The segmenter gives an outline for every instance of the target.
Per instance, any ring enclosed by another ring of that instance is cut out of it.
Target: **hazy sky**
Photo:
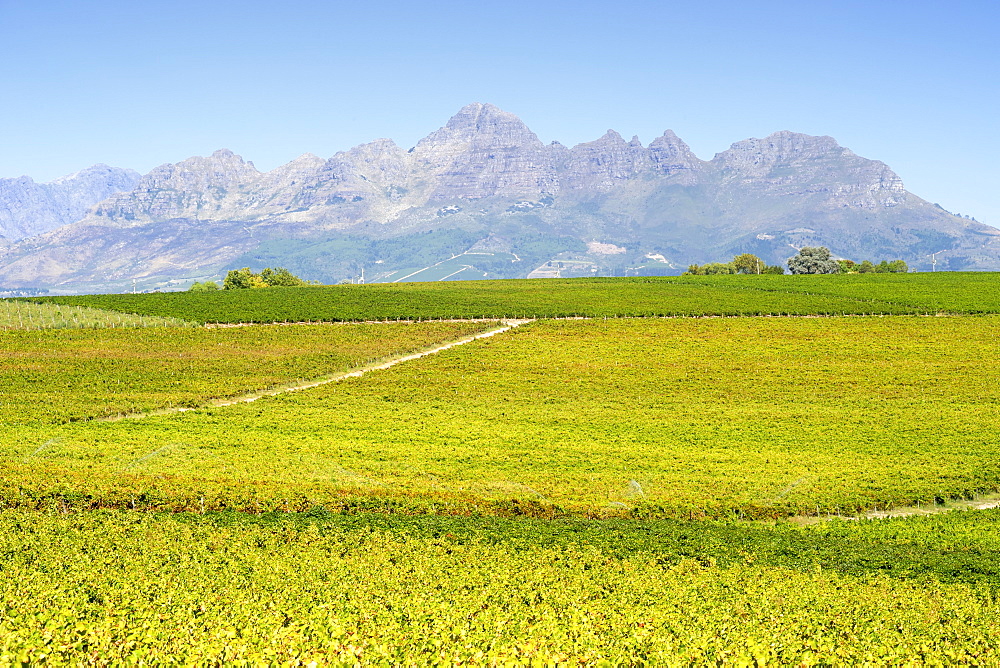
[[[1000,4],[995,0],[638,1],[623,0],[615,4],[586,0],[475,2],[184,0],[0,0],[0,178],[27,175],[43,182],[99,162],[146,171],[159,164],[228,147],[266,171],[309,151],[325,157],[378,137],[390,137],[406,149],[443,124],[461,105],[487,101],[520,116],[542,139],[571,145],[595,139],[611,128],[647,143],[670,127],[706,160],[736,141],[784,129],[832,137],[861,155],[889,163],[911,191],[948,209],[1000,227],[1000,37]]]

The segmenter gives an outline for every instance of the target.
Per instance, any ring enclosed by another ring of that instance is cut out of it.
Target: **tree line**
[[[768,265],[761,259],[755,255],[748,253],[736,255],[729,263],[707,263],[703,265],[691,264],[683,275],[706,275],[729,274],[784,274],[784,268],[779,265]]]
[[[798,254],[788,260],[789,271],[794,274],[842,274],[865,273],[904,273],[908,271],[907,263],[901,259],[890,261],[883,260],[877,265],[868,260],[857,263],[848,259],[832,259],[829,249],[825,247],[804,247],[799,250]]]
[[[876,264],[866,259],[860,263],[847,259],[834,259],[827,247],[802,247],[798,253],[787,262],[790,273],[797,274],[905,273],[909,268],[904,260],[882,261]],[[758,256],[748,253],[744,253],[735,256],[730,262],[722,263],[717,262],[700,265],[693,264],[681,275],[756,274],[785,274],[785,268],[780,265],[768,265]]]
[[[256,274],[247,267],[236,270],[230,270],[224,280],[221,288],[215,281],[195,282],[190,286],[189,291],[196,292],[207,291],[263,288],[272,287],[290,287],[316,284],[316,281],[309,281],[299,278],[283,267],[272,268],[268,267]]]

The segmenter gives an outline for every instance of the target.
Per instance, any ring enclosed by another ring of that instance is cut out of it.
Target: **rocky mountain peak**
[[[306,153],[262,175],[259,181],[260,186],[266,190],[282,189],[294,186],[310,180],[327,164],[326,160],[312,153]]]
[[[841,155],[846,151],[833,138],[826,136],[814,136],[787,131],[778,131],[762,139],[751,138],[732,144],[731,148],[716,155],[712,162],[753,176],[764,176],[777,164],[794,164],[804,159],[813,158],[826,154]]]
[[[788,131],[779,131],[769,135],[762,140],[761,144],[766,147],[766,151],[776,154],[779,160],[787,162],[802,156],[813,156],[828,153],[835,153],[842,154],[849,151],[837,143],[831,136],[816,136]]]
[[[336,154],[328,161],[326,169],[345,184],[352,184],[349,189],[351,196],[369,197],[368,193],[361,192],[373,187],[380,189],[404,185],[408,178],[411,157],[391,139],[381,138]]]
[[[650,157],[657,171],[664,174],[670,174],[684,170],[695,170],[704,167],[705,163],[694,155],[686,143],[681,140],[672,130],[666,130],[663,135],[654,140],[648,147]]]
[[[488,104],[474,103],[464,107],[447,122],[445,126],[429,135],[418,143],[413,151],[419,155],[433,155],[444,149],[447,153],[453,147],[458,146],[482,148],[540,148],[542,144],[536,135],[515,115]]]
[[[108,180],[134,184],[141,178],[140,174],[130,169],[123,169],[112,167],[102,163],[98,163],[87,168],[53,180],[47,185],[54,186],[62,186],[75,182],[88,182]]]
[[[144,219],[160,220],[183,217],[197,219],[201,215],[210,215],[223,209],[223,203],[229,194],[250,188],[262,175],[251,163],[227,149],[220,149],[207,156],[194,156],[178,163],[161,165],[143,177],[132,192],[121,193],[98,204],[92,212],[92,217],[103,220],[112,219],[128,225]]]
[[[346,152],[351,155],[368,160],[378,161],[386,156],[392,156],[395,160],[406,153],[392,139],[386,138],[380,138],[364,144],[359,145]]]
[[[457,133],[474,134],[481,134],[499,126],[509,125],[526,129],[525,125],[516,115],[502,110],[492,104],[472,103],[462,108],[446,123],[445,127]]]
[[[310,167],[322,165],[325,161],[324,159],[310,152],[308,152],[299,156],[285,165],[285,167]]]
[[[493,104],[474,102],[463,107],[455,114],[450,118],[445,127],[455,129],[459,129],[465,127],[476,127],[482,117],[493,117],[505,113]]]
[[[905,189],[900,178],[882,162],[864,158],[841,146],[830,136],[815,136],[780,130],[762,139],[753,138],[734,143],[730,149],[716,155],[712,162],[728,180],[743,187],[754,182],[777,194],[809,195],[814,201],[824,201],[823,207],[829,209],[841,207],[872,210],[894,208],[904,201]]]
[[[227,149],[219,149],[207,157],[201,156],[193,156],[178,163],[161,165],[142,178],[139,188],[154,189],[191,190],[213,187],[218,188],[230,188],[256,179],[260,173],[251,162],[246,161],[240,156]]]
[[[98,202],[116,193],[131,190],[142,177],[135,171],[98,164],[40,185],[27,176],[14,179],[0,179],[0,237],[16,240],[44,233],[80,219]]]
[[[601,144],[622,145],[626,143],[622,136],[616,131],[612,129],[608,129],[605,134],[598,139],[587,143],[592,145],[597,144]]]
[[[515,115],[488,104],[476,103],[464,106],[445,126],[422,139],[411,152],[417,168],[433,174],[434,184],[430,192],[431,199],[440,200],[489,197],[487,196],[536,197],[552,188],[553,180],[552,169],[544,158],[544,146],[535,134]]]
[[[567,173],[563,181],[570,189],[579,190],[606,191],[615,187],[617,182],[634,177],[648,169],[651,163],[650,153],[635,136],[631,142],[626,142],[620,134],[610,128],[603,136],[596,140],[576,145],[570,149],[566,167]]]

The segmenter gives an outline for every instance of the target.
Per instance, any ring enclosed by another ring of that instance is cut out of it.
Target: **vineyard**
[[[1000,494],[1000,320],[997,275],[917,274],[864,276],[715,276],[678,279],[538,281],[321,287],[49,299],[44,308],[83,308],[192,322],[382,321],[233,327],[14,328],[0,337],[0,663],[407,663],[672,665],[991,664],[1000,662],[1000,510],[941,511]],[[540,320],[363,376],[340,378],[346,372],[497,329],[498,322],[409,322],[460,315],[591,314],[594,319]],[[910,505],[915,516],[888,520],[840,519]],[[623,315],[823,315],[831,317],[614,318]],[[248,403],[224,404],[269,389],[277,393]],[[334,381],[308,389],[281,391],[319,380]]]
[[[313,506],[408,509],[412,512],[487,512],[542,515],[777,518],[787,516],[841,514],[997,491],[1000,473],[996,460],[1000,398],[1000,317],[923,318],[570,320],[531,323],[511,332],[374,375],[222,409],[211,408],[124,422],[8,421],[15,439],[0,446],[0,455],[11,461],[0,495],[6,505],[65,503],[174,509],[304,510]],[[339,325],[334,331],[379,327],[413,329],[404,325]],[[64,381],[54,373],[50,393],[57,394]]]
[[[213,329],[197,328],[99,329],[91,330],[7,332],[0,339],[0,426],[55,424],[174,407],[202,406],[208,401],[332,374],[382,359],[401,351],[413,351],[485,330],[493,323],[405,323],[379,326],[359,324],[350,327],[326,325]]]
[[[1000,313],[1000,274],[965,274],[939,273],[812,276],[702,276],[667,278],[609,278],[510,280],[323,286],[191,293],[117,294],[31,299],[40,303],[90,307],[139,315],[178,318],[205,323],[345,321],[459,318],[702,316],[966,313]]]
[[[99,328],[124,328],[166,326],[176,327],[194,325],[179,318],[145,315],[139,315],[79,305],[65,305],[57,303],[37,303],[15,300],[0,300],[0,330],[78,329]]]
[[[853,299],[874,304],[891,304],[896,308],[911,307],[918,312],[979,313],[1000,313],[1000,274],[973,272],[966,273],[938,272],[939,273],[770,276],[766,275],[752,276],[723,275],[704,277],[685,277],[673,280],[684,281],[692,285],[711,286],[721,289],[739,288],[787,293],[803,293],[818,296],[832,296],[845,299]]]
[[[272,664],[584,663],[673,665],[994,664],[1000,660],[998,612],[995,583],[939,581],[920,568],[954,553],[947,539],[994,533],[995,512],[973,523],[960,516],[942,523],[910,522],[925,539],[908,541],[869,534],[867,525],[837,526],[840,538],[806,530],[775,532],[787,544],[804,543],[797,567],[787,566],[789,548],[782,546],[780,560],[767,557],[775,539],[763,531],[740,533],[729,526],[643,523],[553,525],[539,521],[423,521],[400,517],[336,516],[236,518],[237,514],[178,516],[126,512],[47,515],[15,511],[0,515],[0,550],[5,554],[0,593],[0,661],[7,663],[142,663],[229,664],[241,661]],[[861,564],[857,574],[822,566],[825,553],[869,541],[870,551],[900,556],[897,567],[921,570],[923,577],[891,577],[866,564],[863,555],[848,553]],[[703,532],[714,538],[741,540],[726,559],[678,554],[686,542],[656,539]],[[976,565],[977,550],[997,546],[977,543],[961,552]],[[589,541],[610,531],[617,540]]]

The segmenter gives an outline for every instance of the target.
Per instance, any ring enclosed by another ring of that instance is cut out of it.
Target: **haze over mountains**
[[[115,168],[99,164],[48,183],[38,184],[28,176],[12,179],[0,179],[0,238],[15,241],[40,234],[83,218],[93,205],[111,195],[134,188],[141,178],[140,174],[132,170]]]
[[[37,287],[65,291],[113,291],[131,287],[134,278],[144,287],[176,287],[239,267],[285,266],[301,276],[327,282],[364,277],[371,280],[426,280],[494,277],[677,274],[689,264],[727,260],[738,252],[754,252],[771,263],[782,263],[804,245],[827,245],[835,255],[858,260],[904,259],[914,267],[930,269],[929,254],[937,253],[938,269],[1000,270],[1000,230],[952,214],[906,191],[899,177],[884,163],[859,157],[832,139],[781,131],[762,139],[746,139],[704,162],[670,131],[646,145],[610,131],[599,139],[570,148],[555,142],[545,145],[516,116],[486,104],[471,104],[408,151],[383,138],[325,159],[309,154],[264,174],[229,150],[158,167],[141,178],[134,172],[98,166],[47,185],[24,178],[0,180],[0,234],[8,244],[0,248],[0,288]]]

